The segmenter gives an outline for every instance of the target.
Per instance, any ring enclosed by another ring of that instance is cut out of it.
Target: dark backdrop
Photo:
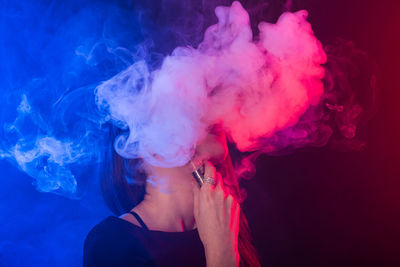
[[[353,41],[357,47],[365,51],[377,65],[377,113],[358,132],[366,142],[366,150],[359,152],[336,152],[326,148],[310,149],[303,149],[291,155],[276,157],[262,156],[257,162],[257,176],[246,183],[248,196],[244,209],[252,227],[255,241],[260,253],[263,266],[400,266],[400,170],[399,151],[400,147],[399,92],[399,73],[400,22],[398,13],[400,2],[387,0],[379,1],[339,0],[333,1],[305,0],[294,2],[294,8],[306,8],[310,13],[309,19],[318,38],[325,44],[332,43],[338,37]]]
[[[309,18],[317,36],[325,44],[333,44],[338,37],[348,40],[353,40],[357,48],[364,50],[377,67],[377,113],[357,131],[366,142],[365,151],[339,152],[326,148],[306,148],[289,155],[276,157],[262,156],[257,161],[257,172],[254,178],[243,183],[249,194],[244,205],[263,266],[400,266],[400,226],[400,181],[399,160],[400,142],[396,139],[400,136],[398,103],[400,96],[398,84],[400,34],[399,1],[393,0],[335,0],[293,0],[286,3],[296,9],[306,9],[310,12]],[[83,241],[88,231],[98,222],[110,213],[105,207],[100,195],[97,179],[91,179],[86,188],[90,188],[81,200],[72,200],[53,194],[37,192],[32,184],[32,179],[6,162],[0,161],[0,266],[79,266],[81,262]],[[266,16],[273,21],[281,12],[285,1],[271,0]],[[257,1],[246,1],[245,6],[250,7]]]

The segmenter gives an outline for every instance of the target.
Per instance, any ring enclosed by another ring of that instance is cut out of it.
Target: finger
[[[237,228],[239,223],[240,217],[240,207],[239,203],[232,198],[231,204],[227,205],[228,210],[229,209],[228,213],[230,216],[230,228],[233,229]],[[229,195],[228,198],[230,198]]]
[[[215,181],[216,179],[215,188],[214,186],[215,191],[217,191],[223,193],[225,199],[227,196],[227,195],[224,189],[223,183],[222,176],[219,172],[216,172],[216,176]]]
[[[240,205],[237,201],[232,195],[228,195],[225,200],[227,211],[232,212],[238,212],[236,211],[240,210]]]
[[[215,177],[215,181],[216,181],[214,185],[212,190],[214,195],[219,199],[221,200],[221,205],[223,202],[223,201],[227,196],[224,190],[223,191],[222,181],[222,177],[220,173],[218,172],[216,172]]]
[[[205,190],[210,190],[214,188],[218,183],[216,175],[216,170],[214,166],[208,161],[206,161],[204,165],[205,167],[204,178],[210,178],[214,179],[215,182],[214,185],[208,182],[204,182],[202,186]]]

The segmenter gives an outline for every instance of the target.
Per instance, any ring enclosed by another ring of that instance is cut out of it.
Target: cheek
[[[196,155],[201,158],[204,159],[210,160],[212,162],[218,162],[222,161],[226,158],[228,151],[228,146],[227,148],[226,140],[224,136],[221,136],[209,135],[206,139],[205,141],[198,145],[196,151]]]
[[[221,143],[220,142],[213,144],[211,151],[210,160],[222,161],[226,158],[228,151],[228,149],[226,143]]]

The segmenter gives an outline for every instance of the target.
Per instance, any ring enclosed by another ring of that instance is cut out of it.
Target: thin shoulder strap
[[[147,230],[148,230],[148,228],[141,218],[136,212],[132,211],[128,212],[133,215],[137,220],[142,227]]]

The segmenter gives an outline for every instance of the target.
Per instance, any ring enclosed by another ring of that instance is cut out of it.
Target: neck
[[[196,228],[193,212],[193,196],[191,171],[189,167],[185,166],[171,169],[148,166],[147,168],[148,176],[146,186],[146,194],[143,201],[132,210],[138,212],[150,230],[170,232],[178,232],[190,230]]]

